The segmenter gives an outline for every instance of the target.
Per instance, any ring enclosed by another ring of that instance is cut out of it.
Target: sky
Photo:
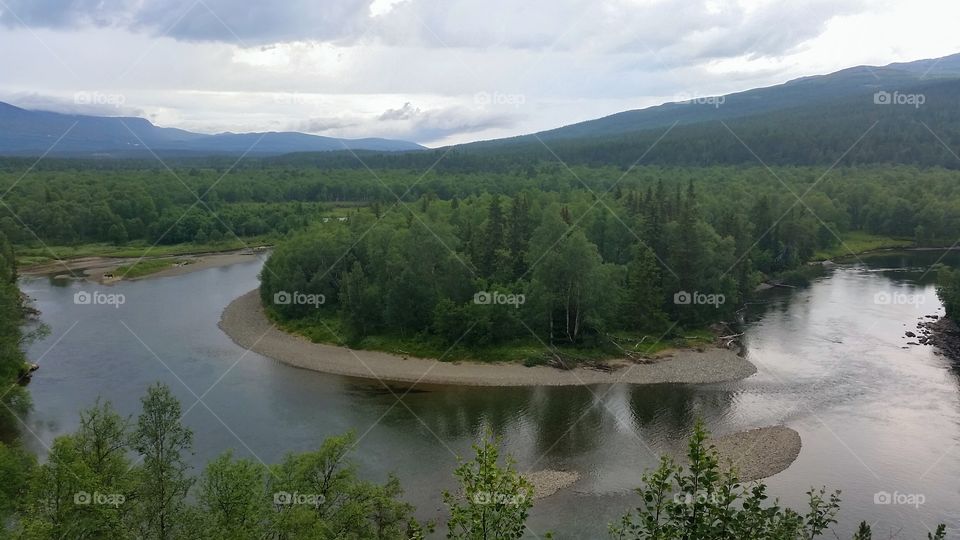
[[[113,116],[141,116],[161,126],[204,132],[297,131],[335,137],[389,137],[435,146],[529,133],[665,102],[729,93],[864,64],[878,65],[960,53],[960,2],[949,0],[783,0],[697,1],[623,0],[0,0],[0,100],[30,109]]]

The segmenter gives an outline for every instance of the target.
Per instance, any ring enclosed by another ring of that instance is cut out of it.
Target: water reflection
[[[439,490],[450,485],[455,453],[461,455],[488,429],[499,436],[522,470],[553,468],[579,470],[582,479],[571,490],[538,503],[530,519],[534,531],[554,530],[560,538],[591,537],[634,502],[629,494],[661,452],[680,453],[697,417],[719,434],[784,422],[801,432],[804,447],[795,465],[770,480],[772,494],[793,505],[803,504],[802,493],[813,484],[843,488],[846,495],[839,536],[848,536],[860,518],[890,526],[893,514],[873,504],[871,495],[879,490],[909,492],[923,489],[928,501],[916,514],[896,518],[912,538],[920,522],[950,521],[959,505],[960,452],[945,452],[960,442],[960,371],[926,347],[907,346],[904,335],[921,316],[938,310],[932,274],[922,275],[941,253],[900,254],[884,253],[832,269],[803,289],[772,289],[747,310],[746,348],[759,373],[743,381],[711,385],[599,385],[586,388],[467,388],[419,385],[398,401],[408,388],[396,387],[293,369],[237,348],[215,325],[227,302],[256,286],[257,263],[118,285],[129,300],[122,310],[88,310],[72,304],[75,285],[28,279],[23,285],[36,299],[52,335],[30,348],[32,359],[47,354],[30,388],[36,407],[27,422],[43,441],[31,443],[40,452],[59,434],[75,429],[77,410],[89,406],[98,394],[112,400],[123,414],[136,413],[143,390],[153,381],[164,380],[189,404],[194,400],[170,372],[182,378],[198,395],[211,388],[204,401],[220,420],[198,405],[185,420],[197,433],[196,466],[230,447],[240,456],[276,461],[286,452],[315,449],[323,438],[353,429],[362,437],[355,456],[363,473],[376,480],[396,471],[423,519],[440,517]],[[922,297],[923,305],[878,305],[873,298],[881,290]],[[160,364],[118,321],[132,327],[166,365]],[[75,321],[82,321],[75,332],[62,335]],[[945,260],[960,265],[960,254],[951,254]]]

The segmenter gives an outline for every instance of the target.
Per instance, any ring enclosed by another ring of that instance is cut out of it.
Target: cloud
[[[410,102],[406,102],[400,109],[389,109],[383,112],[377,119],[381,121],[391,121],[408,120],[414,117],[422,114],[421,110],[413,106]]]
[[[293,0],[275,3],[247,0],[0,0],[0,50],[19,53],[0,55],[0,99],[40,108],[95,114],[129,114],[141,110],[159,125],[205,132],[295,129],[344,137],[386,136],[436,145],[528,133],[673,100],[682,95],[719,95],[863,64],[877,64],[950,54],[960,49],[960,37],[950,26],[960,15],[960,6],[929,0],[907,5],[889,0],[807,0],[789,3],[773,0],[524,0]],[[91,98],[86,105],[73,102],[77,92],[125,96],[122,111]]]
[[[118,94],[108,94],[96,92],[78,92],[68,98],[37,93],[19,93],[3,96],[5,100],[23,109],[56,112],[67,114],[97,116],[119,116],[142,117],[146,114],[143,109],[127,105],[125,96]]]
[[[490,110],[460,106],[423,109],[406,101],[402,107],[388,109],[379,114],[365,117],[320,117],[294,123],[290,129],[331,136],[350,137],[364,136],[374,133],[381,136],[417,141],[429,144],[443,139],[448,136],[482,132],[493,129],[507,129],[515,126],[520,119],[516,116]]]
[[[112,27],[145,32],[154,36],[166,36],[189,41],[217,41],[250,45],[303,40],[336,40],[362,32],[364,23],[370,18],[370,0],[339,0],[320,3],[312,0],[285,0],[281,2],[265,2],[254,0],[5,0],[6,9],[0,8],[0,22],[10,26],[26,25],[31,27],[52,28]]]
[[[797,3],[752,0],[748,2],[602,0],[494,0],[474,1],[425,0],[293,0],[274,2],[247,0],[5,0],[6,9],[0,8],[0,21],[6,25],[51,28],[114,27],[187,41],[214,41],[239,44],[246,47],[303,41],[349,44],[372,42],[388,45],[414,45],[434,49],[545,50],[625,52],[658,56],[650,61],[664,61],[667,52],[672,61],[747,55],[774,55],[788,51],[823,31],[824,25],[834,17],[864,9],[866,0],[813,0]]]

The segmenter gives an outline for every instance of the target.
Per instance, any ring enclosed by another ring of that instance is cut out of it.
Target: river
[[[29,357],[42,366],[29,385],[35,408],[26,419],[26,442],[41,455],[56,436],[77,429],[79,411],[101,395],[124,414],[136,414],[147,386],[163,380],[183,402],[186,424],[196,431],[193,463],[198,467],[224,450],[272,464],[288,452],[315,449],[324,438],[353,429],[361,439],[353,456],[364,476],[379,481],[395,471],[422,519],[442,516],[441,490],[452,488],[456,455],[470,455],[470,444],[489,427],[497,434],[522,471],[549,469],[579,470],[582,478],[569,489],[537,502],[528,525],[537,537],[550,530],[559,538],[605,538],[607,525],[637,502],[631,491],[661,452],[680,452],[698,416],[717,434],[783,423],[799,431],[804,445],[795,464],[767,481],[771,494],[793,507],[801,506],[811,485],[843,490],[839,535],[848,538],[861,519],[874,524],[876,538],[902,530],[900,538],[922,538],[940,522],[960,531],[960,377],[949,361],[927,346],[910,346],[905,335],[924,314],[942,314],[927,268],[942,252],[874,255],[836,266],[806,288],[770,291],[748,313],[744,346],[759,372],[743,381],[700,386],[684,385],[509,388],[500,389],[449,387],[385,388],[377,383],[293,369],[238,347],[216,327],[221,311],[231,300],[256,286],[260,262],[244,263],[172,277],[120,283],[110,287],[26,277],[20,283],[51,328],[50,336],[31,345]],[[76,305],[73,296],[80,291],[123,294],[123,305]],[[960,265],[960,255],[950,253],[947,262]]]

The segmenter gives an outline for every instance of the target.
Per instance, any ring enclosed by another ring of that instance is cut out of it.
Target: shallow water
[[[219,314],[230,301],[256,286],[260,262],[244,263],[173,277],[122,283],[109,287],[33,278],[21,282],[51,328],[50,336],[30,347],[30,358],[41,365],[30,386],[36,409],[26,419],[28,444],[42,454],[55,436],[77,428],[77,411],[102,396],[126,414],[135,414],[148,384],[165,381],[183,402],[186,423],[196,431],[196,466],[225,450],[273,463],[286,452],[313,449],[326,437],[353,429],[361,439],[354,457],[365,476],[378,480],[395,471],[422,518],[442,516],[441,490],[451,487],[455,456],[469,454],[471,442],[489,427],[500,436],[522,471],[551,468],[577,470],[582,478],[570,489],[537,503],[529,524],[536,536],[551,529],[558,538],[604,538],[607,524],[636,502],[630,491],[659,453],[680,451],[698,416],[717,434],[782,423],[800,431],[804,448],[788,470],[767,480],[771,493],[788,505],[800,506],[810,485],[843,489],[840,537],[849,535],[861,519],[875,524],[875,534],[902,530],[900,538],[919,538],[941,521],[960,531],[960,379],[948,361],[926,346],[907,346],[904,331],[914,329],[920,316],[942,312],[926,269],[941,253],[875,255],[837,267],[805,289],[772,291],[749,312],[745,347],[760,372],[740,382],[709,385],[599,385],[582,388],[522,388],[398,387],[293,369],[239,348],[216,327]],[[124,294],[123,306],[75,305],[74,294],[80,290]],[[923,496],[922,505],[874,503],[884,493]],[[960,263],[960,256],[950,254],[948,262]]]

